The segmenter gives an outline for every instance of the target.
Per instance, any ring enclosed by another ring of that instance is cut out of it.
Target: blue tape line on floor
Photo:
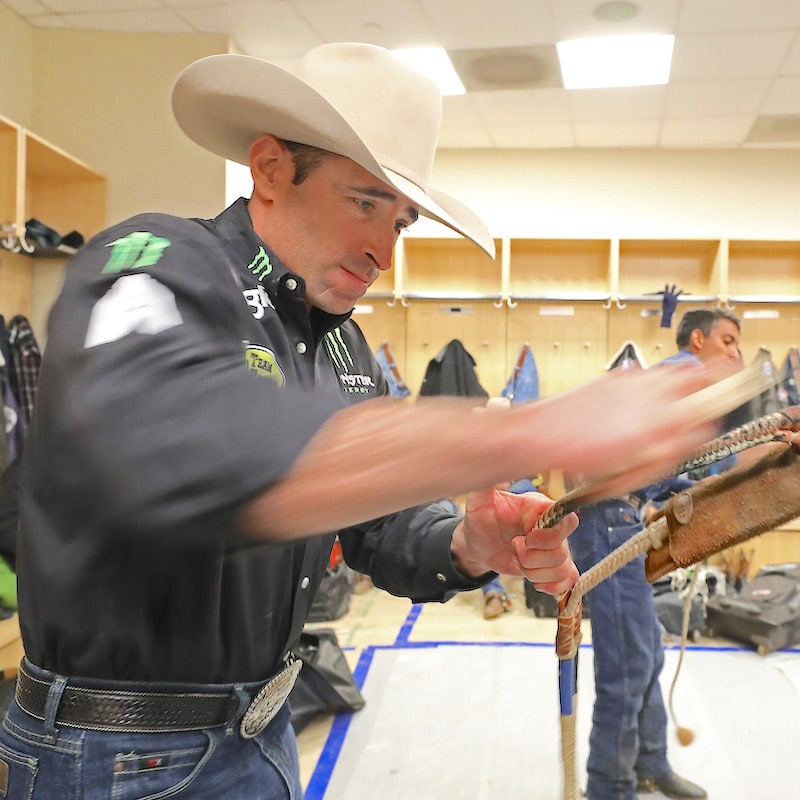
[[[422,610],[422,604],[414,604],[411,609],[399,631],[396,639],[395,644],[407,643],[412,630]]]

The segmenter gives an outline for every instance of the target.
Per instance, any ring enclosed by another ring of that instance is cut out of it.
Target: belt
[[[232,688],[228,691],[202,692],[132,691],[71,685],[67,680],[57,704],[54,722],[64,726],[116,732],[156,733],[196,730],[221,726],[232,722],[250,695]],[[257,735],[269,722],[282,706],[293,686],[302,663],[294,659],[265,684],[249,703],[242,719],[241,732],[247,738]],[[54,679],[33,676],[26,670],[24,661],[18,673],[15,696],[18,705],[28,714],[45,722],[49,695],[57,688]]]

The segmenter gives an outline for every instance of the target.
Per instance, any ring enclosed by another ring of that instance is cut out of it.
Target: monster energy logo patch
[[[111,248],[111,256],[103,269],[103,273],[116,273],[126,270],[152,266],[157,263],[166,249],[171,243],[168,239],[146,232],[133,232],[104,246]]]
[[[259,280],[265,276],[270,274],[273,268],[268,255],[263,247],[260,247],[258,252],[253,260],[246,268]]]
[[[344,391],[351,394],[368,394],[375,389],[375,382],[371,376],[357,373],[352,373],[350,369],[356,365],[343,338],[339,328],[326,334],[325,340],[325,346],[329,356],[339,376],[340,382]]]

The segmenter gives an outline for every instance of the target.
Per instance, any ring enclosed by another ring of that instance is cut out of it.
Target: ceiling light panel
[[[668,83],[675,36],[667,34],[648,34],[644,35],[596,37],[557,42],[557,48],[565,89],[585,89],[656,85]]]

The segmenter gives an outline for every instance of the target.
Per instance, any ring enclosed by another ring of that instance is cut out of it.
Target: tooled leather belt
[[[229,724],[241,709],[241,698],[233,691],[175,691],[134,691],[78,686],[67,683],[63,689],[54,719],[55,724],[104,731],[153,733],[198,730]],[[263,686],[247,708],[243,718],[242,735],[249,738],[260,732],[282,706],[294,684],[301,662],[294,660]],[[16,701],[27,714],[44,721],[47,714],[47,700],[55,681],[34,676],[26,671],[24,661],[17,676]]]

